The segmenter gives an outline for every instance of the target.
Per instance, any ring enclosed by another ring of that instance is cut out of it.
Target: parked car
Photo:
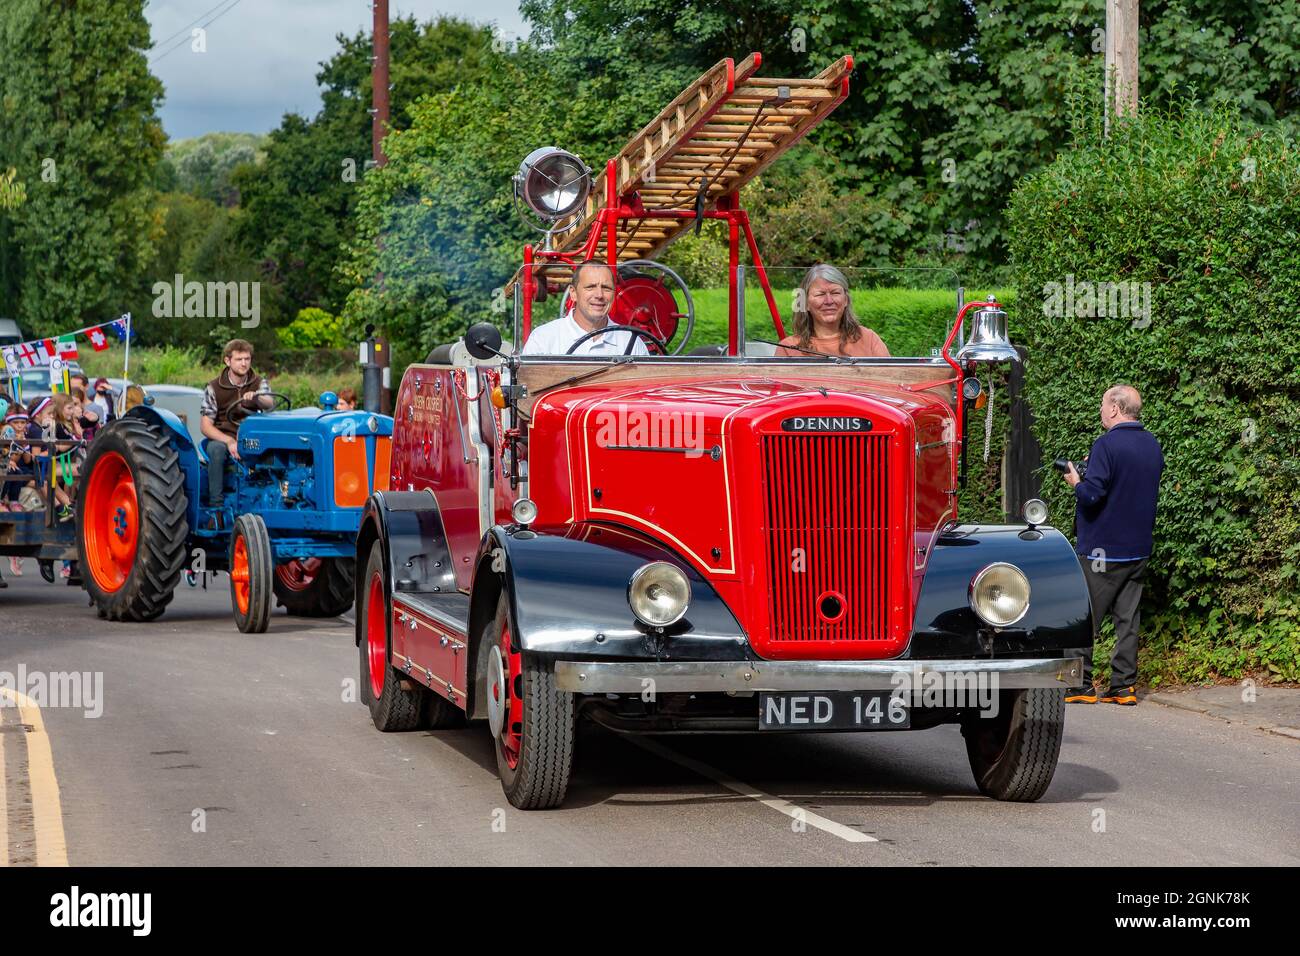
[[[204,439],[200,429],[200,412],[203,396],[203,389],[180,385],[164,384],[144,386],[145,393],[153,399],[154,407],[172,412],[185,426],[195,447],[201,447]]]
[[[7,318],[0,318],[0,346],[6,346],[15,345],[21,343],[24,339],[20,328],[15,320]]]
[[[50,396],[52,392],[48,367],[35,367],[21,370],[18,374],[21,379],[21,400],[23,404],[29,406],[37,399]],[[11,395],[15,395],[13,376],[6,375],[0,385]],[[86,374],[79,364],[71,361],[68,365],[71,374]]]

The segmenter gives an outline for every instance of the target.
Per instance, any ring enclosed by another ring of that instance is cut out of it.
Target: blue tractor
[[[388,489],[393,419],[367,411],[334,411],[334,395],[326,392],[320,408],[250,413],[238,427],[239,459],[231,459],[225,475],[225,501],[218,514],[206,504],[207,457],[178,416],[146,401],[103,429],[88,450],[78,493],[75,533],[84,583],[102,619],[145,622],[159,617],[170,602],[183,572],[228,571],[235,622],[244,633],[264,633],[275,598],[291,615],[335,617],[349,608],[354,600],[355,540],[364,506],[372,491]]]

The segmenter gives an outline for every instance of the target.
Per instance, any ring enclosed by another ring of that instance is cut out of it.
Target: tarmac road
[[[43,583],[31,562],[0,596],[0,673],[102,673],[102,693],[82,695],[81,707],[0,708],[0,841],[12,863],[67,861],[75,865],[494,864],[917,865],[1020,864],[1300,865],[1300,742],[1159,704],[1070,706],[1060,765],[1047,795],[1037,804],[1000,804],[977,795],[956,727],[909,733],[624,738],[596,728],[584,729],[567,804],[555,812],[521,812],[510,807],[501,793],[487,730],[480,726],[458,731],[379,734],[354,696],[358,663],[349,623],[294,620],[277,611],[267,635],[242,636],[233,625],[224,575],[206,592],[182,586],[166,616],[151,625],[99,622],[81,589]]]

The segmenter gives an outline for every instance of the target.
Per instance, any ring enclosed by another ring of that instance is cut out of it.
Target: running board
[[[462,709],[467,707],[468,644],[466,635],[468,621],[469,597],[458,593],[442,596],[394,594],[392,610],[392,664],[403,675],[434,691]]]

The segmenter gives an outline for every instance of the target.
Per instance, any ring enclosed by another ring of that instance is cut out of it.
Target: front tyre
[[[237,517],[232,534],[229,570],[232,606],[238,629],[244,633],[263,633],[267,630],[271,608],[272,584],[274,567],[269,535],[261,515],[245,514]]]
[[[1048,687],[999,692],[999,711],[996,717],[967,716],[962,724],[970,765],[980,792],[995,799],[1022,802],[1036,801],[1046,792],[1056,770],[1064,726],[1064,691]]]
[[[359,592],[358,621],[364,625],[359,643],[361,698],[368,708],[376,728],[384,732],[407,731],[419,728],[425,716],[425,695],[431,693],[411,680],[403,678],[390,664],[391,616],[387,602],[384,581],[385,565],[381,541],[374,541],[366,564],[364,586]]]
[[[187,504],[179,455],[166,436],[140,418],[122,418],[105,427],[90,445],[79,485],[76,511],[76,530],[79,568],[85,569],[84,584],[101,617],[116,621],[152,621],[161,615],[173,597],[187,553],[188,524],[186,517]]]
[[[486,687],[490,729],[494,737],[498,771],[504,793],[511,804],[520,809],[548,809],[560,806],[565,796],[573,762],[575,739],[574,694],[556,690],[552,661],[522,652],[515,646],[510,626],[505,593],[498,600],[497,613],[480,639],[491,642]]]

